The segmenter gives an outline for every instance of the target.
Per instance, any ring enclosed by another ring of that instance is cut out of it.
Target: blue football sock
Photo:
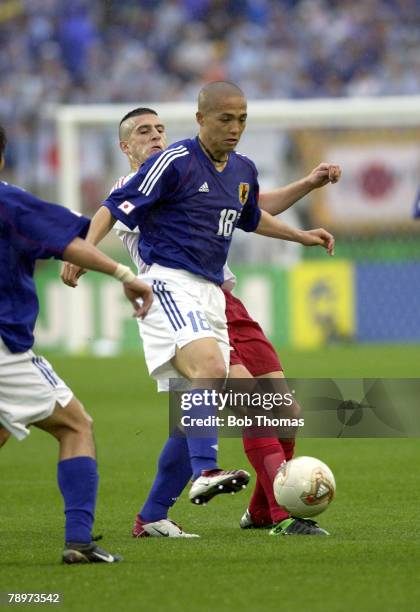
[[[141,519],[148,522],[155,521],[167,518],[169,509],[180,495],[192,476],[192,472],[187,443],[185,437],[181,435],[175,435],[167,440],[159,458],[158,467],[158,471],[147,499],[139,514]]]
[[[96,460],[86,456],[65,459],[58,463],[58,484],[64,500],[64,511],[66,516],[65,535],[65,542],[91,543],[92,534],[98,483],[98,477]]]
[[[198,478],[203,470],[209,470],[218,469],[217,460],[218,441],[217,428],[214,423],[217,411],[217,406],[211,399],[211,391],[200,389],[195,389],[191,391],[191,409],[183,414],[191,417],[190,423],[194,423],[193,419],[207,419],[206,425],[197,425],[193,424],[189,426],[184,425],[184,429],[187,441],[194,480]],[[193,398],[198,398],[194,401],[193,402]]]

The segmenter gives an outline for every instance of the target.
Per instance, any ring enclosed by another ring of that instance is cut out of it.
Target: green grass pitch
[[[331,466],[337,479],[337,497],[330,509],[318,519],[333,535],[328,538],[273,538],[266,531],[242,532],[237,523],[247,505],[249,490],[234,496],[221,496],[205,507],[193,507],[183,494],[171,515],[186,528],[203,536],[199,540],[133,539],[129,536],[132,523],[151,482],[158,451],[167,434],[166,398],[156,395],[154,383],[147,378],[142,358],[134,356],[96,360],[92,358],[69,358],[49,356],[58,372],[70,384],[94,418],[101,478],[95,532],[104,534],[104,546],[126,557],[120,565],[62,566],[59,562],[63,537],[62,503],[55,481],[57,447],[53,439],[35,428],[26,442],[9,441],[1,453],[0,498],[0,592],[60,592],[63,596],[62,610],[233,611],[265,610],[270,611],[418,611],[420,598],[419,443],[416,439],[375,440],[305,439],[298,442],[298,453],[319,456]],[[384,377],[418,377],[420,347],[348,347],[309,353],[281,352],[289,376]],[[240,440],[221,439],[221,464],[227,467],[247,467]]]

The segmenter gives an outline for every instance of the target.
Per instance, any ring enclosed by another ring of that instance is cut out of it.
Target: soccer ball
[[[327,508],[335,494],[336,486],[333,473],[325,463],[313,457],[302,456],[293,459],[283,464],[276,474],[273,485],[274,493],[277,503],[288,511],[294,517],[306,518],[320,514]]]

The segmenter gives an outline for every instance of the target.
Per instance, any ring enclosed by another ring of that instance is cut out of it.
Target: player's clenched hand
[[[132,304],[134,311],[133,316],[137,317],[144,318],[149,310],[153,300],[153,293],[150,286],[136,278],[129,283],[124,283],[123,286],[125,294]],[[141,303],[140,303],[136,300],[141,300]]]
[[[308,181],[313,188],[318,188],[323,186],[329,183],[337,183],[341,176],[341,170],[340,166],[335,164],[322,163],[313,169],[307,177]]]
[[[60,277],[64,284],[74,288],[78,285],[78,281],[79,277],[86,273],[88,271],[76,265],[72,264],[68,262],[63,262],[61,270]]]
[[[301,243],[305,246],[321,246],[326,249],[329,255],[334,255],[334,251],[335,241],[334,236],[324,229],[320,228],[302,232],[302,239]]]

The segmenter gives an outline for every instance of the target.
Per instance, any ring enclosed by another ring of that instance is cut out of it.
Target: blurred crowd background
[[[6,125],[10,141],[4,177],[52,201],[57,201],[59,159],[55,121],[49,110],[56,104],[125,103],[128,108],[155,102],[193,101],[205,81],[228,79],[240,84],[249,99],[303,98],[411,95],[420,94],[420,0],[0,0],[0,121]],[[338,184],[313,193],[287,212],[285,220],[296,226],[309,227],[324,225],[338,234],[336,257],[329,261],[319,249],[304,249],[290,243],[265,240],[236,231],[229,260],[238,275],[238,293],[276,344],[308,349],[330,342],[420,342],[420,262],[419,223],[411,220],[413,203],[419,188],[420,128],[417,123],[404,128],[305,130],[282,130],[274,125],[263,129],[251,117],[239,150],[257,162],[262,190],[301,177],[322,160],[342,164],[344,176]],[[37,277],[43,306],[37,336],[42,347],[76,350],[89,346],[97,353],[137,348],[137,338],[116,285],[87,275],[77,292],[68,291],[58,280],[57,269],[45,266]],[[119,150],[116,125],[84,126],[79,130],[80,191],[83,211],[91,216],[116,178],[127,171],[126,160]],[[170,117],[166,117],[171,142],[195,133],[173,133]],[[104,248],[119,249],[117,258],[123,257],[116,237]]]
[[[97,103],[193,100],[203,82],[220,79],[230,79],[241,85],[250,99],[413,94],[420,93],[420,56],[418,49],[420,26],[420,3],[416,0],[368,0],[361,2],[350,0],[71,0],[2,0],[0,4],[0,115],[10,134],[8,168],[14,167],[21,182],[33,188],[45,182],[57,163],[53,134],[44,123],[42,111],[51,103]]]

